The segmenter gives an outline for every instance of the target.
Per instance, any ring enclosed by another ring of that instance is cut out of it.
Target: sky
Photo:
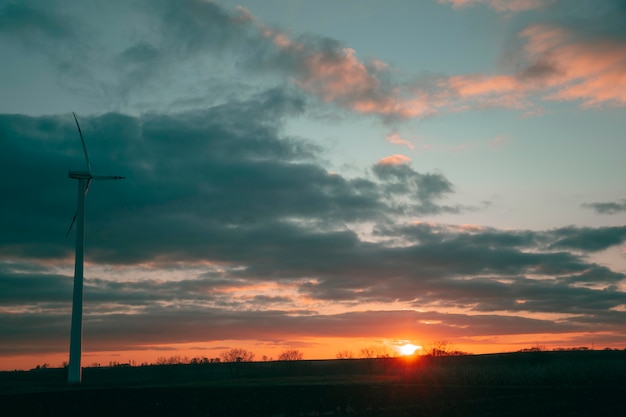
[[[470,353],[508,352],[536,346],[547,348],[626,348],[626,141],[624,137],[626,93],[626,3],[620,0],[315,0],[134,0],[128,1],[0,0],[0,361],[0,370],[27,369],[46,362],[56,367],[68,359],[75,237],[66,233],[76,208],[76,184],[67,171],[87,169],[72,111],[81,125],[92,168],[97,174],[126,176],[122,181],[94,181],[87,194],[83,365],[114,362],[153,362],[160,356],[214,357],[231,348],[246,348],[259,358],[275,358],[285,349],[299,349],[306,359],[334,358],[338,352],[374,347],[392,352],[404,342],[426,347],[441,340]]]

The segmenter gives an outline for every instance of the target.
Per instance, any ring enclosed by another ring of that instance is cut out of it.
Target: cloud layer
[[[323,169],[321,149],[308,142],[280,135],[282,118],[303,111],[303,101],[273,89],[251,101],[230,103],[195,112],[135,117],[116,114],[80,118],[95,171],[127,175],[125,181],[94,183],[89,192],[87,212],[87,258],[86,321],[92,350],[139,349],[148,345],[245,338],[279,340],[286,337],[388,336],[423,332],[432,338],[465,339],[534,333],[609,333],[623,337],[625,275],[588,260],[590,255],[625,243],[625,227],[585,228],[570,227],[543,231],[509,230],[408,221],[426,215],[462,211],[468,208],[441,204],[455,190],[443,174],[415,172],[407,158],[396,154],[373,163],[369,175],[350,178]],[[62,351],[65,346],[71,295],[72,240],[63,237],[75,205],[75,185],[66,176],[66,166],[78,170],[84,162],[71,115],[38,117],[0,116],[0,135],[5,138],[0,165],[3,177],[14,179],[2,183],[2,194],[14,196],[3,205],[0,276],[3,338],[0,349],[5,355],[28,351]],[[406,311],[389,310],[390,305],[402,305]]]
[[[623,26],[615,24],[626,12],[618,3],[604,0],[594,15],[581,19],[585,1],[563,19],[560,4],[550,1],[489,1],[489,5],[497,10],[519,11],[537,9],[542,23],[527,23],[517,34],[519,42],[504,52],[509,64],[497,73],[445,74],[422,77],[414,81],[398,77],[398,71],[375,57],[363,59],[353,49],[339,41],[311,34],[295,35],[262,23],[244,8],[229,11],[214,3],[197,0],[173,1],[149,2],[149,14],[142,1],[114,3],[109,7],[99,6],[103,15],[123,14],[139,20],[130,34],[120,37],[98,23],[91,26],[80,23],[94,17],[79,6],[61,15],[53,4],[10,3],[0,8],[0,36],[44,56],[55,65],[61,83],[78,94],[120,109],[162,110],[196,108],[212,104],[209,92],[229,85],[258,92],[258,83],[222,77],[217,85],[210,72],[233,70],[262,82],[282,87],[285,81],[303,96],[335,105],[354,113],[378,116],[388,121],[427,117],[437,114],[490,107],[501,107],[532,111],[544,101],[574,101],[583,106],[623,106],[626,102],[626,88],[622,75],[626,69],[626,46]],[[453,1],[456,7],[475,4],[469,1]],[[601,30],[595,30],[601,21],[609,21]],[[94,45],[101,45],[96,55]]]

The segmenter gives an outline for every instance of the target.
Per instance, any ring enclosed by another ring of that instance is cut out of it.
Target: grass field
[[[6,415],[46,416],[260,416],[279,417],[302,416],[426,416],[430,417],[451,416],[623,416],[626,387],[626,351],[590,351],[586,352],[536,352],[492,355],[311,361],[228,363],[196,365],[168,365],[141,367],[85,368],[84,383],[78,387],[67,386],[63,369],[0,373],[0,398],[3,410],[17,410]]]

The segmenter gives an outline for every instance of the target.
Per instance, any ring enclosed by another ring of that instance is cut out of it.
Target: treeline
[[[127,367],[161,365],[199,365],[221,363],[246,362],[254,362],[299,361],[304,359],[304,353],[298,349],[290,348],[284,350],[275,358],[264,355],[258,360],[253,352],[243,348],[233,348],[222,352],[216,357],[199,356],[190,358],[186,356],[178,355],[158,357],[155,362],[143,362],[139,364],[132,360],[125,362],[111,361],[106,364],[94,363],[84,366],[93,368],[100,367]],[[356,354],[350,350],[342,350],[336,353],[335,359],[385,359],[398,357],[399,353],[387,345],[372,345],[361,348]],[[412,356],[435,357],[449,357],[474,355],[471,353],[457,349],[454,344],[447,341],[437,341],[415,352]],[[536,345],[531,347],[518,350],[519,353],[542,352],[599,351],[585,346],[578,347],[549,349],[541,345]],[[30,370],[42,370],[56,367],[43,362]],[[602,351],[619,351],[620,349],[606,347]],[[57,368],[67,368],[66,361]]]

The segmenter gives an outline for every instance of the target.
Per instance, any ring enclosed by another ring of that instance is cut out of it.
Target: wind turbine
[[[121,176],[113,176],[95,175],[92,171],[85,143],[78,121],[74,112],[73,114],[80,137],[85,157],[87,170],[85,171],[74,171],[70,170],[68,174],[69,178],[78,180],[78,200],[76,212],[67,233],[68,236],[75,223],[76,225],[76,239],[75,262],[71,327],[69,360],[68,379],[68,383],[80,383],[82,379],[81,357],[82,351],[82,317],[83,295],[83,265],[85,234],[84,232],[85,214],[85,197],[93,180],[116,180],[126,178]]]

